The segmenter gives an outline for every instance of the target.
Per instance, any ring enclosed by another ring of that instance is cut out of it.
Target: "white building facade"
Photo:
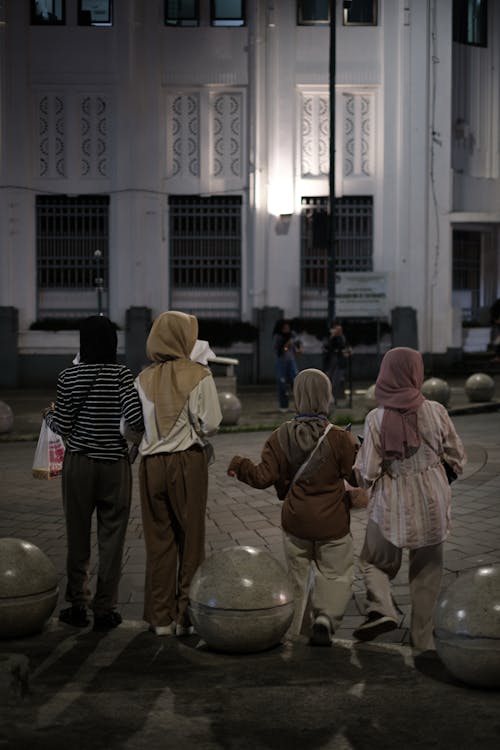
[[[277,306],[287,317],[326,318],[330,119],[329,52],[330,48],[329,3],[306,0],[189,1],[119,0],[112,2],[6,0],[0,3],[0,179],[0,307],[17,308],[20,333],[44,318],[79,317],[102,310],[122,327],[129,307],[149,307],[153,316],[168,308],[193,312],[201,318],[253,321],[256,310]],[[419,349],[437,355],[462,346],[462,320],[473,320],[500,295],[499,229],[500,221],[499,128],[500,4],[465,0],[379,0],[343,2],[336,2],[335,173],[338,273],[382,273],[386,286],[385,312],[405,306],[416,310]]]

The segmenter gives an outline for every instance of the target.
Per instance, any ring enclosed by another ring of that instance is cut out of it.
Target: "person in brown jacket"
[[[313,620],[310,645],[329,646],[351,596],[353,576],[353,544],[350,532],[350,503],[344,480],[350,480],[358,446],[356,439],[348,432],[331,424],[328,417],[332,401],[332,391],[330,379],[318,369],[302,370],[295,379],[293,389],[297,415],[274,431],[263,447],[260,464],[240,456],[234,456],[228,468],[228,474],[254,487],[264,489],[274,484],[278,496],[283,502],[281,518],[285,553],[290,577],[294,587],[296,606],[294,618],[289,633],[293,636],[300,633],[308,596],[311,570],[315,576],[310,594]]]

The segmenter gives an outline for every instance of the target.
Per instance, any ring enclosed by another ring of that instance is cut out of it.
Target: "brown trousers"
[[[66,600],[75,605],[87,605],[92,597],[88,583],[88,574],[91,552],[91,531],[92,517],[95,509],[97,518],[98,565],[96,591],[91,606],[97,615],[104,614],[116,606],[122,566],[123,549],[130,511],[132,478],[128,458],[116,461],[99,461],[78,453],[67,451],[64,460],[62,479],[63,504],[66,522],[67,542],[67,577]]]
[[[441,544],[409,550],[409,581],[411,604],[410,636],[412,645],[421,650],[434,650],[433,631],[433,612],[440,590],[443,562],[443,545]],[[390,543],[382,534],[377,524],[369,520],[367,526],[365,540],[360,557],[360,567],[365,579],[367,594],[367,613],[375,611],[399,621],[399,617],[392,598],[390,582],[397,574],[401,566],[403,550]]]
[[[205,452],[200,448],[194,447],[188,450],[170,454],[162,453],[144,457],[140,463],[139,474],[142,514],[146,553],[146,569],[144,619],[152,626],[167,626],[173,621],[183,625],[190,625],[187,610],[190,583],[196,570],[204,559],[205,551],[205,518],[208,489],[208,470]]]

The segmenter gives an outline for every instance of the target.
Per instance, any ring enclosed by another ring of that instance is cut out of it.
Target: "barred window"
[[[344,196],[335,200],[336,269],[338,272],[367,271],[373,270],[373,196]],[[302,202],[301,228],[302,286],[306,288],[327,288],[327,277],[329,233],[328,197],[307,198],[303,197]]]
[[[37,227],[37,277],[39,289],[50,289],[85,290],[96,288],[96,277],[102,278],[103,289],[108,287],[108,230],[109,196],[73,196],[59,195],[57,196],[37,196],[36,201]]]
[[[198,195],[185,196],[169,196],[169,205],[171,304],[196,314],[211,314],[238,317],[240,310],[241,266],[241,213],[242,203],[241,196],[226,196],[202,197]]]

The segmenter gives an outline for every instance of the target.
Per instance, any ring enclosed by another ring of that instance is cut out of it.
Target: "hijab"
[[[324,372],[314,368],[310,368],[300,371],[294,380],[293,392],[297,413],[296,418],[281,425],[278,434],[280,445],[292,467],[296,469],[312,451],[328,424],[328,416],[332,402],[332,390],[331,381]]]
[[[107,317],[99,315],[89,317],[82,321],[80,328],[80,354],[79,361],[85,364],[103,364],[116,363],[117,343],[117,338],[116,327]]]
[[[406,347],[397,347],[387,352],[382,361],[375,388],[375,397],[378,405],[385,407],[381,428],[381,446],[384,459],[389,460],[406,458],[418,448],[421,441],[418,429],[417,411],[425,399],[421,391],[424,374],[423,360],[420,352]]]
[[[146,348],[147,356],[153,363],[139,375],[139,381],[148,399],[154,403],[159,432],[162,437],[167,437],[178,418],[188,399],[191,392],[201,380],[210,374],[208,369],[190,359],[190,355],[197,339],[198,323],[196,317],[177,311],[169,311],[161,314],[154,322],[147,340]]]

